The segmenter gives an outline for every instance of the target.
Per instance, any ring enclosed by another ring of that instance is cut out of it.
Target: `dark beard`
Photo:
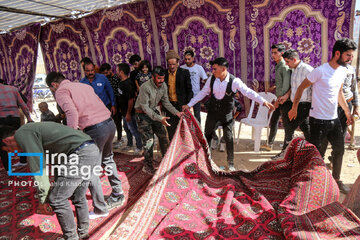
[[[337,64],[339,64],[341,66],[346,67],[347,65],[347,63],[343,61],[342,60],[341,58],[337,60]]]

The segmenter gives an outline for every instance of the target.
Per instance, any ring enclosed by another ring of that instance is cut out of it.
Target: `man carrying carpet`
[[[163,108],[164,107],[170,112],[180,118],[184,114],[175,109],[175,108],[170,102],[168,96],[168,92],[166,84],[163,84],[165,79],[165,70],[161,67],[154,67],[152,78],[152,80],[148,81],[141,85],[136,103],[135,104],[135,109],[137,126],[142,138],[144,153],[144,164],[143,171],[149,174],[154,174],[155,170],[152,163],[153,159],[154,133],[156,134],[159,140],[162,155],[164,156],[168,148],[169,143],[164,126],[171,126],[166,120],[170,117],[161,116],[159,111],[156,108],[161,100]]]
[[[47,155],[44,159],[48,159],[57,156],[58,164],[57,170],[57,175],[51,191],[49,177],[46,173],[46,169],[55,167],[54,165],[50,166],[48,160],[41,163],[38,156],[28,156],[27,158],[31,173],[41,173],[43,170],[43,175],[35,175],[34,178],[38,189],[39,209],[48,201],[56,214],[65,239],[84,239],[89,237],[88,233],[89,227],[89,215],[86,194],[90,181],[95,175],[96,168],[100,169],[99,154],[99,150],[94,141],[87,134],[58,123],[50,122],[43,122],[39,123],[29,123],[17,129],[7,126],[0,126],[0,145],[1,149],[7,152],[42,153]],[[76,225],[72,208],[68,200],[70,197],[74,206],[78,224]]]
[[[234,151],[232,127],[234,123],[233,117],[234,101],[234,96],[238,91],[245,96],[258,103],[265,106],[269,109],[273,110],[274,106],[259,95],[254,91],[246,86],[242,81],[231,74],[227,71],[229,64],[225,58],[219,57],[209,63],[212,65],[212,77],[208,79],[203,88],[196,96],[192,98],[188,104],[183,106],[183,110],[189,109],[210,94],[210,101],[208,113],[205,124],[205,136],[208,143],[210,145],[213,134],[217,127],[217,123],[219,122],[223,128],[226,145],[228,166],[230,171],[235,171],[234,164]]]

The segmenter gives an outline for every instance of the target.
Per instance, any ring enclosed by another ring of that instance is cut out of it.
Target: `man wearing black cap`
[[[211,62],[212,68],[212,77],[208,79],[204,87],[188,104],[183,107],[184,110],[191,107],[208,95],[210,95],[210,102],[205,127],[205,134],[208,144],[211,142],[213,132],[216,130],[216,124],[219,120],[221,124],[224,132],[224,137],[226,144],[228,166],[230,171],[235,171],[233,160],[234,160],[234,152],[232,128],[233,124],[234,95],[238,91],[247,97],[272,110],[275,109],[273,105],[265,100],[254,91],[249,88],[238,78],[228,73],[227,69],[229,65],[228,61],[224,58],[220,57]]]

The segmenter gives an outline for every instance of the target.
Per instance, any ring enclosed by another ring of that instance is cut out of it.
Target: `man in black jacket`
[[[179,62],[180,58],[178,54],[173,50],[167,51],[166,59],[168,67],[168,70],[165,76],[165,81],[168,87],[169,99],[171,103],[178,111],[182,111],[182,106],[187,104],[191,100],[193,96],[190,74],[188,70],[179,67]],[[167,122],[171,125],[167,127],[170,142],[171,141],[175,133],[179,119],[179,118],[171,113],[164,109],[166,116],[171,117]]]

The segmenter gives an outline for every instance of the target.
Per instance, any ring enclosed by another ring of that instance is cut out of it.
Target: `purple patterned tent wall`
[[[139,54],[143,59],[147,59],[156,65],[156,60],[149,12],[146,1],[138,3],[130,4],[106,10],[102,10],[82,19],[70,21],[59,21],[55,23],[51,23],[43,27],[40,43],[45,55],[45,63],[47,71],[60,71],[69,79],[73,81],[81,79],[84,75],[79,63],[83,57],[89,57],[98,66],[106,62],[113,66],[114,72],[116,64],[129,61],[129,57],[133,54]]]
[[[247,35],[247,51],[248,81],[261,82],[265,82],[265,84],[260,84],[259,91],[263,91],[265,87],[273,84],[275,66],[270,57],[270,48],[272,44],[282,42],[289,46],[298,50],[302,59],[315,67],[329,60],[332,48],[336,40],[342,37],[349,37],[350,33],[351,13],[352,1],[326,0],[307,1],[290,0],[282,1],[274,0],[256,1],[246,1],[246,25],[248,26]]]
[[[92,26],[89,28],[91,39],[95,49],[96,62],[100,65],[106,62],[113,66],[113,71],[115,71],[115,66],[120,63],[124,62],[129,63],[130,56],[134,54],[139,54],[142,59],[146,59],[150,61],[152,65],[156,64],[156,57],[154,49],[153,30],[152,30],[149,10],[146,2],[138,2],[140,3],[129,4],[105,11],[100,11],[90,16],[85,18],[86,26]]]
[[[42,48],[45,65],[47,72],[56,71],[63,73],[65,77],[71,80],[79,80],[81,77],[81,69],[79,62],[82,58],[91,54],[90,46],[86,31],[82,24],[82,19],[77,20],[63,20],[48,24],[42,28],[40,39],[41,48]]]
[[[154,1],[154,9],[156,9],[156,19],[159,32],[161,36],[160,45],[162,46],[160,50],[162,61],[162,65],[165,66],[165,55],[169,48],[178,51],[182,60],[184,51],[189,48],[193,50],[196,54],[196,59],[197,63],[203,66],[207,73],[211,74],[211,67],[208,62],[220,56],[226,57],[230,63],[229,71],[235,75],[240,76],[240,56],[239,9],[239,4],[235,1],[206,1],[202,0],[194,1],[168,0],[170,1]]]
[[[42,27],[40,41],[47,71],[60,71],[71,80],[78,80],[84,75],[78,64],[81,58],[88,56],[98,65],[108,61],[112,66],[120,62],[127,62],[129,57],[133,53],[137,53],[145,59],[150,60],[152,64],[166,66],[165,59],[166,52],[170,49],[175,49],[181,56],[188,47],[196,52],[196,62],[201,64],[209,74],[212,71],[208,62],[218,56],[225,56],[230,62],[230,72],[242,78],[246,83],[257,91],[262,91],[271,85],[274,74],[274,65],[270,58],[270,47],[273,43],[282,42],[289,46],[298,49],[303,60],[315,66],[327,61],[331,54],[331,50],[336,39],[350,36],[351,12],[353,1],[297,0],[249,0],[245,1],[221,0],[146,0],[96,12],[86,18],[75,20],[62,20]],[[0,66],[0,76],[4,75],[8,67]],[[0,46],[0,55],[4,54],[4,46]]]
[[[36,65],[38,46],[38,41],[40,30],[40,24],[36,24],[12,32],[8,34],[1,35],[1,40],[0,55],[2,59],[1,62],[0,73],[2,78],[6,80],[7,84],[14,86],[28,99],[28,107],[32,110],[32,88],[35,76]]]

